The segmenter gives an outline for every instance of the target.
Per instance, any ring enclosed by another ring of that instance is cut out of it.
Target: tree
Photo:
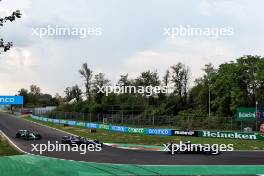
[[[188,88],[190,73],[189,67],[188,67],[181,63],[178,63],[178,64],[171,66],[172,71],[171,74],[171,81],[173,84],[174,89],[173,93],[181,98],[186,102],[187,96]]]
[[[207,63],[203,69],[202,69],[205,73],[203,77],[204,81],[208,81],[212,80],[213,76],[215,75],[216,71],[214,68],[213,64],[211,63],[208,64]]]
[[[75,98],[77,102],[82,101],[82,92],[78,85],[76,85],[72,87],[72,93],[74,100]]]
[[[64,102],[64,98],[63,97],[58,94],[60,93],[56,93],[54,97],[58,103],[59,104]]]
[[[65,91],[64,91],[66,95],[65,98],[67,102],[71,101],[73,98],[71,87],[66,87]]]
[[[170,79],[169,81],[170,77],[170,71],[168,70],[166,70],[166,72],[163,78],[163,82],[165,86],[168,86]]]
[[[121,86],[126,86],[131,85],[131,82],[128,78],[128,74],[124,74],[126,75],[120,75],[120,80],[119,78],[118,85]]]
[[[145,86],[143,87],[150,86],[159,86],[160,84],[159,76],[158,75],[157,70],[152,71],[148,70],[149,71],[142,72],[139,77],[137,77],[135,81],[137,86]]]
[[[189,107],[190,107],[194,108],[200,112],[207,113],[207,112],[209,108],[209,85],[211,90],[212,85],[214,82],[215,81],[214,78],[217,72],[217,71],[211,63],[208,64],[206,64],[202,70],[204,71],[204,75],[201,77],[196,79],[194,87],[190,90],[189,95]],[[214,95],[212,89],[210,92],[210,98],[213,102],[214,98]]]
[[[173,114],[185,117],[186,114],[193,116],[198,124],[204,124],[207,120],[201,117],[207,117],[209,101],[209,86],[210,88],[210,93],[212,120],[215,120],[214,116],[219,116],[218,120],[223,122],[225,116],[233,116],[237,107],[250,107],[255,106],[255,101],[258,101],[260,107],[264,107],[264,58],[259,56],[253,56],[249,55],[238,58],[234,61],[221,64],[216,70],[211,63],[205,65],[202,69],[205,73],[195,80],[195,85],[189,89],[189,79],[190,71],[189,67],[181,63],[174,65],[168,69],[160,82],[159,76],[156,70],[152,71],[148,70],[141,73],[136,79],[128,79],[128,74],[121,75],[117,85],[122,86],[151,86],[168,85],[173,88],[173,92],[169,92],[167,95],[158,93],[158,97],[154,96],[147,97],[140,94],[109,94],[109,96],[104,96],[104,93],[99,91],[99,88],[106,88],[110,83],[103,73],[96,74],[91,81],[91,92],[94,97],[90,102],[80,102],[77,109],[86,112],[90,111],[97,112],[107,112],[108,107],[115,105],[119,110],[126,114],[132,111],[139,115],[148,114],[169,115]],[[67,102],[75,98],[71,86],[65,90]],[[135,112],[133,108],[138,105],[139,112]],[[77,91],[77,95],[80,95],[80,91]]]
[[[215,96],[215,100],[213,102],[214,107],[217,108],[217,113],[225,115],[233,115],[237,107],[241,106],[248,107],[254,107],[257,100],[259,101],[259,107],[263,106],[263,94],[260,92],[263,92],[263,87],[264,71],[263,73],[264,58],[258,56],[254,56],[249,55],[238,58],[235,62],[225,63],[220,65],[212,85]]]
[[[38,102],[40,102],[39,100],[41,93],[40,87],[36,86],[38,85],[30,85],[30,90],[29,95],[30,99],[30,103],[34,105],[35,106],[41,103]]]
[[[30,102],[28,90],[23,88],[22,88],[18,91],[18,95],[21,96],[23,96],[24,102],[24,104],[26,104]]]
[[[65,96],[67,102],[71,102],[70,101],[75,99],[77,103],[78,102],[82,100],[82,92],[78,85],[75,85],[71,87],[67,87],[64,92],[65,92],[66,96],[66,98]]]
[[[247,85],[246,88],[246,89],[248,100],[251,106],[254,106],[258,95],[256,94],[261,86],[261,82],[263,82],[263,79],[261,79],[261,72],[263,73],[261,65],[263,65],[263,58],[262,58],[259,56],[255,56],[247,55],[237,59],[237,66],[242,69],[244,70],[241,73],[242,78],[243,76],[242,83]]]
[[[12,22],[17,18],[21,18],[22,15],[19,10],[14,11],[10,16],[3,17],[5,18],[0,18],[0,26],[2,27],[4,24],[5,23],[8,21]],[[11,42],[9,42],[5,43],[3,38],[0,38],[0,55],[2,52],[6,52],[7,51],[12,47],[13,43]],[[1,0],[0,1],[1,3]]]
[[[152,71],[148,70],[149,71],[142,72],[139,77],[136,78],[135,83],[136,86],[142,86],[146,88],[148,86],[160,86],[160,82],[159,77],[157,71],[157,70]],[[156,101],[155,100],[155,96],[158,96],[156,95],[151,94],[147,93],[149,92],[153,90],[147,90],[147,92],[145,91],[143,94],[143,96],[147,98],[149,106],[150,105],[155,105]],[[152,91],[151,93],[153,93]]]
[[[104,87],[109,85],[110,81],[110,79],[109,81],[106,77],[105,79],[105,74],[103,73],[99,73],[94,76],[93,85],[93,91],[95,95],[95,99],[97,103],[101,103],[101,100],[104,95],[104,93],[100,91],[99,92],[100,88],[104,88]]]
[[[36,85],[30,85],[30,93],[33,95],[40,95],[41,94],[41,90],[40,87],[39,87]]]
[[[21,88],[18,92],[18,96],[19,95],[24,97],[24,105],[25,107],[40,106],[40,107],[45,106],[56,106],[60,103],[59,102],[56,98],[55,96],[54,98],[49,94],[42,94],[40,90],[42,89],[36,85],[31,85],[30,88],[30,92],[26,89],[25,88]]]
[[[91,79],[92,81],[92,70],[89,68],[88,67],[87,63],[85,63],[81,66],[83,67],[79,70],[79,72],[83,78],[85,83],[85,87],[86,91],[85,92],[87,99],[87,100],[91,100],[92,95],[91,94],[91,90],[92,84]]]

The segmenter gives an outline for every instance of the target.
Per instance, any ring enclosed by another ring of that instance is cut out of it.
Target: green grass
[[[97,129],[97,133],[90,133],[90,129],[79,127],[65,127],[59,124],[54,124],[50,122],[45,122],[36,120],[31,118],[27,116],[24,116],[25,119],[43,124],[72,133],[76,135],[99,140],[106,143],[113,143],[132,144],[155,145],[162,145],[166,143],[171,140],[176,142],[183,141],[191,141],[192,143],[207,144],[233,144],[236,151],[237,150],[264,150],[264,141],[254,140],[250,140],[228,139],[212,138],[192,137],[170,136],[153,136],[138,134],[122,133],[105,130]]]
[[[19,152],[12,148],[8,143],[4,137],[0,135],[0,156],[16,155],[20,153]]]

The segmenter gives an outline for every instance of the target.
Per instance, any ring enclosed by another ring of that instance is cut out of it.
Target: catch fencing
[[[42,121],[51,123],[58,124],[73,126],[77,126],[85,128],[96,129],[100,129],[118,132],[127,133],[133,133],[149,135],[174,136],[172,135],[179,136],[185,136],[200,137],[221,138],[236,139],[257,140],[263,140],[264,138],[261,134],[257,133],[252,133],[254,132],[247,133],[232,131],[219,131],[197,130],[193,130],[195,131],[188,130],[182,131],[184,130],[178,130],[166,128],[145,128],[135,127],[121,126],[110,124],[109,125],[105,124],[93,123],[87,123],[83,121],[79,121],[60,119],[55,119],[33,115],[31,115],[31,118]]]
[[[136,114],[132,114],[126,115],[128,114],[100,113],[86,113],[72,112],[50,111],[51,112],[43,111],[33,111],[33,115],[39,115],[44,117],[51,118],[79,121],[87,122],[92,123],[113,124],[120,125],[126,125],[140,127],[164,127],[169,128],[188,129],[193,130],[197,129],[218,130],[242,130],[246,127],[250,127],[255,128],[255,122],[237,122],[234,117],[226,117],[212,116],[209,118],[204,116],[186,115],[179,115],[175,116],[171,115],[166,115],[160,116],[154,115]]]

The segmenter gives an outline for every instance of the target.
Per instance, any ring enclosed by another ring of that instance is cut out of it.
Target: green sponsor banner
[[[76,122],[76,126],[86,127],[85,126],[85,122]]]
[[[108,130],[110,129],[110,125],[100,124],[99,125],[99,129],[103,129]]]
[[[60,120],[60,123],[63,124],[68,124],[68,120]]]
[[[254,108],[237,108],[236,115],[236,120],[239,121],[255,121],[256,119],[256,109]]]
[[[126,132],[132,133],[136,133],[145,134],[146,133],[146,129],[144,128],[136,128],[128,127],[128,131]]]
[[[48,118],[48,122],[53,122],[53,119]]]
[[[236,132],[231,132],[209,131],[198,131],[198,135],[199,137],[203,137],[220,138],[236,139],[240,139],[255,140],[263,140],[263,137],[257,133],[252,133]]]
[[[260,134],[258,134],[257,137],[258,140],[264,140],[264,135]]]

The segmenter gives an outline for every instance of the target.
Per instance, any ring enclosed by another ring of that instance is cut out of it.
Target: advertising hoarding
[[[249,133],[237,132],[233,132],[217,131],[199,131],[198,134],[199,137],[203,137],[220,138],[237,139],[243,139],[254,140],[258,139],[258,134],[256,133]]]
[[[23,105],[23,96],[0,96],[0,105]]]
[[[256,108],[247,108],[239,107],[241,108],[237,108],[236,115],[236,121],[256,121]]]
[[[176,130],[172,130],[172,135],[179,136],[193,136],[197,137],[198,135],[198,131],[190,131]]]

